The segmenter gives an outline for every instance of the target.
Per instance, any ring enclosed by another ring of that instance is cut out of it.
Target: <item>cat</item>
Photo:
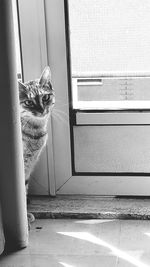
[[[19,81],[19,88],[20,110],[21,122],[22,136],[23,148],[24,164],[25,174],[26,194],[28,194],[28,187],[30,179],[31,174],[47,141],[48,135],[47,131],[47,127],[49,116],[51,112],[55,102],[55,95],[54,90],[51,83],[51,72],[49,66],[47,66],[42,73],[40,79],[33,80],[23,83]],[[34,220],[34,216],[28,212],[28,223]]]

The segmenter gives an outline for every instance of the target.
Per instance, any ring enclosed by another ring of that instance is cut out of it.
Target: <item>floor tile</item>
[[[30,253],[35,254],[41,254],[64,255],[107,255],[111,254],[111,245],[116,247],[119,243],[119,233],[120,229],[119,225],[119,221],[99,220],[92,220],[92,224],[90,220],[86,221],[72,220],[37,220],[32,227],[30,234],[30,243],[29,247]]]
[[[51,255],[38,255],[34,254],[30,255],[19,255],[15,253],[12,254],[7,256],[8,257],[2,257],[4,258],[0,259],[0,267],[55,267],[62,266],[59,264],[59,260],[55,258]]]
[[[118,263],[117,267],[122,267],[126,266],[125,267],[129,265],[133,266],[142,267],[149,267],[150,265],[150,256],[149,252],[148,254],[143,251],[139,252],[141,251],[126,251],[126,252],[128,255],[124,260],[120,258],[119,260],[118,258]]]
[[[28,255],[21,255],[17,253],[13,253],[11,254],[0,258],[0,267],[31,267],[31,263],[30,256]]]
[[[118,262],[116,267],[134,267],[132,266],[139,267],[149,267],[150,265],[150,261],[148,262],[146,258],[144,259],[142,259],[142,258],[138,260],[135,258],[131,259],[118,259]]]
[[[55,256],[49,255],[39,255],[35,254],[29,255],[16,255],[14,252],[13,254],[6,257],[0,260],[0,266],[3,267],[64,267],[62,266],[69,267],[111,267],[116,267],[116,261],[117,261],[116,257],[99,256],[76,256],[72,255],[68,256],[58,255],[54,257]]]
[[[116,267],[117,258],[115,257],[100,255],[102,256],[73,256],[63,257],[59,257],[59,262],[60,266],[69,267]]]
[[[120,223],[121,223],[120,234],[120,243],[119,248],[123,250],[136,251],[142,251],[146,253],[150,253],[150,221],[146,220],[121,220]]]
[[[150,256],[149,258],[150,252],[150,221],[146,220],[121,220],[120,223],[121,228],[120,229],[120,240],[118,250],[118,263],[117,267],[135,266],[140,267],[149,267],[150,265]]]
[[[32,225],[29,237],[29,244],[28,248],[0,258],[0,267],[60,267],[95,267],[142,267],[150,267],[150,221],[126,220],[61,220],[45,219],[43,220],[37,220]]]

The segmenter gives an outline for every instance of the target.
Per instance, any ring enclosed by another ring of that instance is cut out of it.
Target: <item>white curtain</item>
[[[26,247],[28,243],[28,233],[27,220],[26,201],[24,175],[23,156],[22,147],[21,130],[19,110],[19,99],[17,85],[17,78],[16,63],[14,34],[13,21],[12,0],[0,0],[0,197],[3,228],[0,224],[0,243],[3,247],[4,245],[3,233],[5,238],[5,247],[12,250]],[[1,253],[3,248],[1,247]]]

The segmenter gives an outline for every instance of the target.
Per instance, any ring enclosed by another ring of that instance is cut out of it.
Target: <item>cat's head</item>
[[[52,88],[51,79],[51,74],[50,69],[47,65],[42,73],[40,79],[34,80],[24,83],[19,82],[19,94],[21,110],[22,115],[29,116],[35,116],[41,118],[49,114],[49,113],[54,105],[55,101],[54,89]]]

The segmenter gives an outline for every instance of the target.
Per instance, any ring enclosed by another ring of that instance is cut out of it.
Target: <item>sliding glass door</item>
[[[56,194],[63,194],[119,195],[149,195],[150,177],[150,106],[150,70],[149,66],[150,50],[150,40],[149,36],[150,20],[149,14],[150,6],[149,2],[131,1],[127,0],[123,2],[113,1],[82,0],[75,2],[73,0],[65,1],[46,1],[46,17],[48,49],[48,58],[51,64],[56,94],[56,105],[52,116],[54,160],[54,170],[56,182]]]

